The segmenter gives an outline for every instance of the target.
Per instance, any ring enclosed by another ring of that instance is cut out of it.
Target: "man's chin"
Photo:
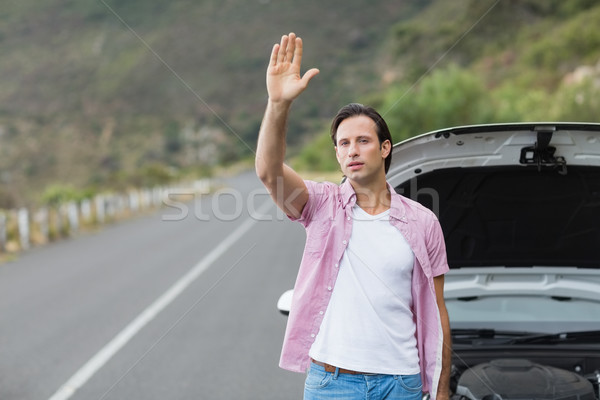
[[[366,171],[360,170],[362,171],[351,171],[345,170],[347,171],[343,171],[345,177],[355,186],[370,186],[373,182],[378,180],[378,174],[373,172],[369,173]]]
[[[360,185],[364,185],[365,183],[369,182],[369,178],[362,174],[354,172],[354,173],[350,172],[345,174],[347,180],[354,184]]]

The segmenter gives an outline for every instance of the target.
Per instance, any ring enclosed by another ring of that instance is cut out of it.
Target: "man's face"
[[[345,176],[349,179],[358,183],[365,184],[374,179],[377,174],[385,173],[385,168],[384,161],[391,150],[391,143],[387,140],[380,145],[376,130],[376,126],[373,120],[368,117],[363,115],[347,118],[341,122],[337,130],[336,141],[337,139],[336,152],[336,157]]]

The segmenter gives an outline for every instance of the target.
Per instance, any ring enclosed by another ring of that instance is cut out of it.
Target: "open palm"
[[[309,70],[302,77],[300,74],[302,55],[302,40],[293,33],[283,36],[280,43],[274,45],[271,55],[270,63],[267,72],[267,89],[271,101],[278,102],[291,102],[306,88],[310,80],[320,72],[315,68]]]

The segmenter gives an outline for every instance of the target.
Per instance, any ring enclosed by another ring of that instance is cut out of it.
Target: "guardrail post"
[[[34,221],[38,226],[39,232],[41,236],[41,243],[47,243],[49,240],[49,212],[47,207],[43,207],[36,212],[34,216]]]
[[[0,211],[0,252],[11,252],[20,250],[26,250],[35,245],[42,244],[76,233],[81,229],[85,229],[85,224],[103,224],[107,222],[129,216],[154,207],[159,208],[164,205],[171,193],[176,194],[194,195],[209,193],[212,185],[210,179],[201,179],[180,184],[186,188],[183,192],[179,189],[172,186],[158,186],[133,190],[126,192],[107,194],[100,194],[90,199],[84,199],[79,203],[75,202],[63,203],[53,207],[43,207],[37,210],[29,211],[26,207]]]
[[[69,222],[69,227],[70,233],[74,234],[78,232],[79,228],[79,219],[77,203],[73,202],[71,202],[67,204],[67,215]]]
[[[7,219],[5,214],[4,213],[0,213],[0,252],[4,252],[6,251],[7,231],[7,222],[6,224]]]
[[[114,218],[114,217],[116,213],[115,201],[115,197],[116,196],[112,195],[106,198],[106,215],[110,218]]]
[[[138,211],[139,211],[140,206],[139,195],[137,191],[130,191],[129,196],[129,207],[130,211],[134,213]]]
[[[105,217],[105,203],[104,196],[100,195],[97,195],[94,200],[95,204],[95,211],[96,219],[97,223],[101,224],[104,223]]]
[[[18,229],[19,233],[20,245],[22,249],[28,249],[30,246],[30,239],[29,218],[29,214],[27,208],[20,208],[17,213],[17,217]]]
[[[152,202],[153,206],[158,207],[162,206],[162,191],[163,191],[162,187],[153,187],[152,194]]]
[[[92,219],[91,203],[89,199],[88,200],[87,198],[82,200],[80,207],[81,217],[82,222],[87,223],[89,223]]]

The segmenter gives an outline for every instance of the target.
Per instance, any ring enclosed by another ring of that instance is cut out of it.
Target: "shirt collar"
[[[343,208],[346,208],[350,202],[352,207],[356,201],[356,195],[354,189],[350,183],[348,179],[345,179],[343,183],[341,184],[340,189],[342,205]]]
[[[386,182],[388,189],[391,194],[390,216],[405,223],[407,223],[406,211],[405,206],[400,195],[398,195],[390,184]],[[356,202],[356,195],[354,189],[347,178],[341,185],[340,188],[342,207],[345,209],[348,205],[353,206]]]
[[[390,216],[405,223],[408,222],[406,214],[406,208],[401,195],[397,194],[391,185],[387,182],[388,190],[390,191],[391,195]]]

